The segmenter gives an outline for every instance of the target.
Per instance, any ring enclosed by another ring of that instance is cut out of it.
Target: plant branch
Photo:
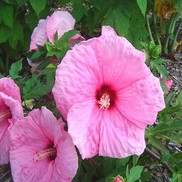
[[[157,28],[157,19],[155,11],[153,11],[153,19],[154,25],[154,29],[156,36],[158,46],[159,45],[161,45],[160,37],[159,36]]]
[[[176,13],[175,13],[171,16],[167,31],[166,32],[164,46],[164,51],[163,49],[164,53],[166,53],[167,55],[168,51],[168,47],[170,39],[170,37],[174,30],[175,22],[176,24],[176,19],[178,14]]]
[[[149,32],[150,40],[155,44],[152,34],[149,21],[149,18],[146,14],[146,20],[148,32]]]
[[[165,162],[162,162],[161,160],[161,156],[160,156],[157,154],[155,154],[157,153],[147,147],[145,149],[148,153],[159,161],[172,173],[174,172],[172,168]]]
[[[172,42],[170,51],[174,51],[175,49],[175,44],[179,33],[182,25],[182,19],[181,17],[177,28],[174,34],[174,40]]]

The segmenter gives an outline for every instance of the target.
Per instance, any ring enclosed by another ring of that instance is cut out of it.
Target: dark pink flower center
[[[11,112],[9,108],[5,109],[0,110],[0,122],[5,121],[7,119],[11,118],[12,117]]]
[[[45,149],[40,151],[41,152],[36,152],[38,153],[34,154],[33,159],[36,161],[45,160],[43,159],[48,159],[52,161],[53,159],[54,161],[57,155],[57,151],[55,147],[51,144],[48,148]]]
[[[105,84],[101,86],[101,88],[96,91],[96,98],[98,105],[100,108],[101,109],[106,110],[112,107],[113,107],[114,103],[115,105],[116,95],[114,89],[111,89],[113,88],[109,85]]]

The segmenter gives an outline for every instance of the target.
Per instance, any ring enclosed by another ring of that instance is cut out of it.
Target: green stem
[[[148,16],[146,14],[146,20],[148,32],[149,32],[150,40],[155,44],[152,34],[151,30]]]
[[[175,32],[174,33],[174,38],[171,44],[170,50],[172,53],[175,49],[175,44],[179,33],[182,25],[182,17],[179,22],[178,26]]]
[[[157,41],[157,44],[160,45],[161,45],[160,37],[159,36],[157,28],[157,18],[155,12],[156,11],[153,11],[153,15],[154,29]]]
[[[168,53],[168,47],[170,39],[171,32],[172,33],[173,33],[175,25],[176,19],[178,14],[176,13],[175,13],[171,16],[167,31],[166,32],[164,46],[164,51],[163,49],[164,53],[168,54],[166,53]]]

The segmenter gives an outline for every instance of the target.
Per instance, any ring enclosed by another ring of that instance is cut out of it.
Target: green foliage
[[[150,66],[154,74],[160,73],[160,75],[162,75],[164,79],[166,79],[167,80],[169,76],[168,75],[167,69],[163,66],[163,64],[165,60],[161,58],[157,58],[159,59],[152,60],[150,63]]]
[[[10,66],[13,61],[18,60],[22,58],[22,53],[28,50],[29,48],[30,38],[32,31],[32,29],[36,26],[39,19],[40,18],[44,18],[48,16],[49,12],[49,10],[45,7],[50,5],[49,1],[45,0],[35,1],[22,0],[6,1],[4,0],[0,2],[0,56],[2,60],[2,67],[0,64],[0,71],[1,71],[7,75],[8,73],[8,66]]]
[[[53,68],[49,68],[42,70],[41,73],[37,74],[33,74],[31,78],[28,80],[26,82],[24,86],[22,91],[23,97],[24,100],[37,99],[38,99],[42,96],[47,95],[51,90],[54,84],[55,69]]]
[[[171,166],[173,170],[177,172],[182,169],[181,166],[182,159],[181,157],[181,153],[176,153],[172,154],[164,143],[165,140],[167,145],[171,142],[175,145],[181,145],[182,143],[182,117],[181,106],[182,108],[181,91],[175,102],[175,94],[171,93],[167,96],[165,100],[166,102],[166,107],[163,111],[162,110],[158,116],[158,121],[155,126],[156,127],[152,127],[148,128],[146,135],[148,139],[148,143],[160,151],[164,154],[163,159],[163,160]]]
[[[121,3],[120,1],[116,1],[109,9],[106,14],[103,23],[104,25],[108,25],[112,26],[116,30],[118,34],[127,38],[135,47],[140,48],[141,48],[140,41],[146,39],[146,38],[148,35],[145,25],[145,18],[142,14],[139,8],[136,3],[137,2],[128,1],[124,1]]]
[[[137,0],[137,4],[140,9],[142,14],[143,14],[144,17],[146,12],[147,6],[147,0]]]
[[[41,12],[42,12],[46,5],[47,1],[48,0],[37,0],[39,1],[35,0],[29,0],[30,3],[34,11],[35,11],[38,17]]]
[[[126,176],[127,182],[134,182],[138,180],[139,179],[140,179],[142,171],[143,171],[143,166],[136,166],[132,167],[129,171],[128,167],[128,165],[126,171]]]
[[[105,157],[95,157],[91,159],[85,160],[80,160],[79,163],[79,168],[77,174],[73,180],[73,182],[86,182],[84,181],[91,182],[93,181],[98,182],[109,182],[113,181],[115,177],[119,176],[123,178],[125,182],[125,178],[127,182],[134,182],[141,178],[141,174],[143,173],[143,168],[145,167],[137,165],[138,161],[138,157],[134,156],[136,157],[130,158],[131,157],[120,159],[116,159]]]
[[[19,74],[22,69],[22,60],[21,60],[19,61],[18,61],[12,64],[9,71],[9,74],[12,79],[15,79],[19,77]]]

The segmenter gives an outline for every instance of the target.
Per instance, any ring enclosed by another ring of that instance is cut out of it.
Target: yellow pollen
[[[35,161],[38,161],[46,159],[48,157],[50,157],[56,155],[56,148],[49,148],[44,150],[43,150],[35,154],[33,158]]]
[[[101,109],[106,110],[110,107],[110,98],[109,94],[104,93],[98,102]]]

